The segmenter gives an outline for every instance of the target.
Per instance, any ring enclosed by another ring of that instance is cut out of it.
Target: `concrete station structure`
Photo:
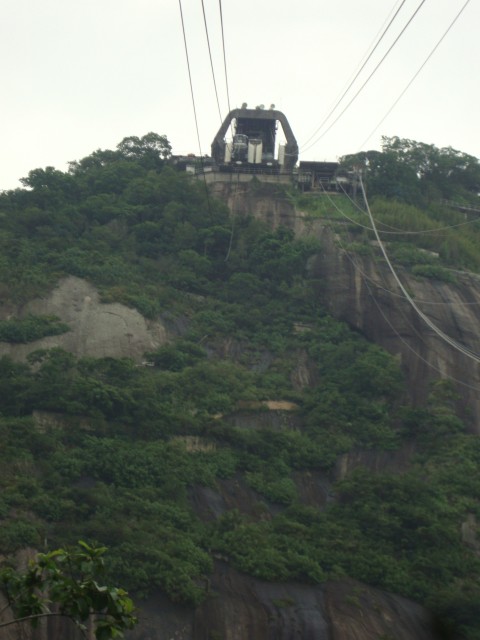
[[[272,105],[268,110],[261,106],[250,110],[244,102],[241,108],[232,110],[224,120],[211,145],[211,155],[200,158],[193,155],[173,158],[173,163],[180,169],[197,175],[202,174],[207,182],[249,182],[255,175],[260,181],[295,185],[303,191],[337,191],[350,190],[355,180],[352,174],[341,169],[338,162],[300,161],[297,166],[299,155],[299,147],[286,116]],[[277,143],[277,133],[280,126],[282,130],[285,142]]]

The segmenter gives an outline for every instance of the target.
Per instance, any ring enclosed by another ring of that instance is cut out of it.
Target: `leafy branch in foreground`
[[[107,640],[123,637],[124,630],[131,629],[138,622],[134,614],[134,606],[126,591],[120,588],[102,585],[98,581],[104,570],[103,555],[107,548],[91,546],[80,540],[78,546],[71,550],[61,549],[38,555],[35,561],[31,561],[25,574],[8,567],[0,570],[0,585],[15,616],[12,620],[0,623],[0,628],[25,621],[30,621],[35,628],[40,619],[51,616],[62,616],[72,619],[84,632],[86,628],[85,624],[90,618],[93,622],[97,640]]]

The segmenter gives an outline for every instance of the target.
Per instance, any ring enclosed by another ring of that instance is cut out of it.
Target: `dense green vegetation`
[[[478,159],[450,148],[440,149],[434,146],[398,138],[383,138],[382,151],[369,151],[343,157],[341,165],[346,169],[361,168],[370,207],[378,229],[393,263],[410,270],[416,275],[451,282],[455,281],[455,274],[447,269],[464,269],[480,272],[480,164]],[[325,196],[319,197],[314,194],[292,194],[294,203],[312,216],[329,219],[343,239],[343,246],[353,252],[378,254],[369,244],[374,237],[359,187],[355,200],[346,195]]]
[[[59,321],[59,319],[53,316],[36,316],[31,314],[23,318],[12,318],[0,321],[0,341],[15,343],[24,343],[33,342],[43,337],[57,335],[67,332],[69,329],[68,325]]]
[[[21,303],[48,290],[63,275],[85,277],[98,286],[104,301],[118,301],[136,308],[149,319],[159,316],[179,327],[179,339],[145,356],[150,366],[137,366],[130,359],[78,358],[60,349],[32,351],[26,364],[0,358],[0,519],[0,552],[11,553],[22,546],[67,545],[81,538],[110,547],[109,577],[141,597],[160,587],[175,601],[197,603],[204,595],[214,555],[219,553],[240,570],[270,580],[296,579],[313,583],[346,575],[406,595],[430,606],[439,615],[446,635],[454,628],[471,640],[480,637],[480,619],[476,610],[480,561],[472,549],[461,542],[461,526],[469,515],[480,517],[478,466],[480,462],[480,439],[467,434],[452,407],[452,392],[444,382],[434,386],[429,407],[414,410],[407,405],[401,373],[394,358],[328,316],[306,266],[309,257],[322,250],[315,241],[297,240],[286,228],[273,231],[251,218],[236,219],[234,226],[225,207],[208,195],[203,184],[174,171],[166,162],[170,150],[167,139],[150,133],[142,138],[125,138],[115,151],[99,151],[73,164],[67,174],[51,168],[33,170],[24,181],[26,188],[0,194],[0,299]],[[321,478],[328,484],[339,455],[354,451],[393,452],[416,447],[408,472],[400,473],[353,472],[330,489],[332,498],[322,510],[310,504],[301,491],[299,479]],[[193,506],[200,486],[222,493],[233,479],[252,497],[247,509],[225,510],[220,517],[201,520]],[[418,214],[424,224],[439,225],[448,211],[435,203],[427,208],[379,197],[374,205],[400,225]],[[399,261],[436,278],[440,267],[422,249],[436,249],[402,240],[394,247]],[[272,398],[291,401],[294,410],[281,423],[262,421],[262,412],[247,409]],[[458,243],[461,266],[475,268],[477,235],[471,233],[469,246],[461,231],[450,230]],[[6,326],[3,340],[35,339],[23,323],[33,318]],[[293,384],[300,361],[307,361],[313,386]],[[244,419],[238,427],[229,417],[244,408]],[[364,216],[351,204],[352,215]],[[362,232],[355,238],[364,247]]]
[[[396,200],[391,200],[380,195],[369,195],[369,204],[379,232],[393,263],[411,270],[415,267],[426,265],[442,269],[440,279],[444,279],[447,269],[464,269],[476,272],[480,272],[480,227],[479,214],[474,212],[468,215],[446,205],[439,201],[420,207]],[[343,246],[350,251],[373,255],[379,254],[369,243],[375,239],[361,196],[354,202],[344,195],[313,197],[309,195],[296,195],[294,199],[297,205],[310,216],[326,218],[343,239]]]
[[[439,148],[434,145],[401,138],[383,136],[381,151],[373,150],[346,156],[342,159],[344,166],[349,167],[354,165],[363,167],[367,175],[369,190],[375,195],[380,195],[416,205],[422,205],[443,200],[478,205],[478,196],[480,189],[480,164],[477,158],[452,148]]]

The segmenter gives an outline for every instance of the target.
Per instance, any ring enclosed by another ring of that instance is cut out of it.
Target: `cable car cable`
[[[200,162],[203,175],[207,201],[207,204],[210,215],[212,218],[212,211],[208,186],[204,169],[204,164],[200,137],[198,120],[193,85],[189,59],[187,42],[184,19],[181,0],[178,0],[180,13],[186,59],[191,94],[191,98],[193,107],[195,125],[200,156]]]
[[[230,113],[231,109],[230,102],[229,87],[227,69],[226,52],[224,32],[224,28],[222,6],[222,0],[219,0],[219,7],[221,28],[222,40],[223,57],[224,63],[224,68],[226,88],[227,98],[228,112]]]
[[[378,243],[384,257],[390,270],[402,292],[410,304],[429,327],[443,340],[455,349],[480,364],[480,355],[463,345],[446,334],[421,311],[402,283],[395,270],[390,260],[376,227],[367,199],[365,190],[361,176],[359,176],[360,185],[369,217]]]
[[[397,337],[415,356],[426,364],[430,368],[440,374],[442,378],[447,378],[461,385],[474,391],[480,391],[480,387],[475,387],[459,379],[449,375],[445,375],[443,371],[431,363],[417,352],[400,334],[388,318],[381,307],[376,297],[368,283],[369,280],[374,286],[383,290],[392,295],[406,299],[406,297],[396,294],[387,288],[380,285],[367,275],[359,265],[357,261],[352,257],[339,238],[337,239],[347,258],[351,263],[354,268],[361,276],[374,303],[381,315]],[[426,343],[423,338],[401,311],[403,318],[411,329],[424,344]],[[443,359],[445,357],[439,356]]]
[[[304,152],[316,145],[331,129],[336,124],[356,99],[371,79],[375,74],[411,23],[416,16],[426,0],[422,0],[416,9],[392,44],[384,55],[367,78],[351,99],[340,113],[335,119],[319,137],[302,150]]]
[[[392,230],[378,229],[379,233],[390,235],[423,235],[436,233],[445,231],[472,223],[480,219],[480,218],[475,218],[474,220],[468,221],[454,225],[450,225],[429,230],[410,231],[392,227],[381,221],[376,220],[376,224],[381,224],[386,226]],[[360,222],[349,216],[335,203],[326,190],[322,187],[325,195],[338,213],[351,223],[368,231],[374,231],[371,226],[364,225]],[[344,194],[361,213],[368,215],[349,195],[345,190],[341,187]]]
[[[422,64],[386,113],[383,117],[360,146],[360,149],[362,149],[390,114],[405,94],[431,58],[444,39],[452,28],[471,0],[466,0],[465,4],[462,7],[455,17]]]
[[[400,334],[385,314],[371,290],[367,282],[365,283],[375,305],[385,321],[397,337],[405,346],[408,349],[420,360],[424,362],[428,367],[440,374],[441,378],[450,380],[473,391],[480,392],[480,387],[475,387],[469,384],[464,381],[444,373],[442,370],[431,363],[413,348]]]
[[[403,0],[399,8],[398,8],[372,49],[359,69],[340,97],[319,126],[314,132],[301,146],[301,148],[306,146],[315,135],[319,132],[335,111],[359,76],[378,47],[406,1],[407,0]]]
[[[181,21],[183,36],[186,59],[189,81],[192,102],[193,108],[195,125],[196,129],[198,146],[199,147],[200,157],[203,158],[202,153],[198,122],[196,106],[193,86],[191,70],[189,58],[188,50],[185,27],[181,0],[177,0],[179,1],[179,5]]]
[[[415,300],[423,304],[427,304],[433,306],[475,306],[480,305],[480,302],[463,302],[465,301],[452,303],[448,302],[435,302],[423,299],[418,299],[416,296]],[[342,210],[333,200],[325,189],[323,189],[325,195],[330,201],[330,202],[335,209],[350,222],[354,223],[368,231],[373,231],[373,227],[367,227],[357,222],[345,214]],[[376,287],[380,288],[394,297],[405,299],[405,296],[380,285],[362,271],[363,277],[371,281]],[[339,241],[344,251],[347,251],[340,241]],[[381,232],[385,234],[389,232]],[[363,214],[365,213],[362,209]]]
[[[219,98],[214,68],[211,49],[208,29],[206,15],[205,11],[204,0],[201,0],[205,31],[206,35],[209,56],[212,75],[216,99],[220,121],[221,124],[223,121],[221,111]]]
[[[388,228],[389,229],[379,229],[379,232],[383,234],[396,235],[427,235],[446,231],[474,223],[480,220],[480,217],[476,217],[472,219],[464,222],[431,229],[426,229],[414,231],[404,230],[398,227],[395,227],[384,222],[376,220],[376,223]],[[373,228],[365,226],[351,218],[340,209],[328,195],[328,194],[325,190],[325,193],[330,200],[332,204],[337,210],[342,215],[350,221],[355,224],[366,229],[373,231]],[[350,196],[340,184],[340,187],[343,193],[361,213],[368,215]]]

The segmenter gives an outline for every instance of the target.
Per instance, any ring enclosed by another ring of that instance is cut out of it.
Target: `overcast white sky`
[[[168,136],[175,153],[199,153],[187,72],[178,0],[3,0],[0,13],[0,73],[2,89],[1,111],[0,190],[19,187],[18,179],[34,168],[52,166],[66,171],[68,161],[82,158],[98,148],[114,148],[123,137],[154,131]],[[400,0],[222,0],[231,108],[274,103],[287,117],[301,147],[328,114],[393,10],[400,5]],[[381,135],[406,137],[440,146],[450,146],[480,157],[479,103],[480,3],[472,0],[441,45],[399,104],[363,148],[379,148]],[[343,154],[356,152],[402,91],[462,7],[466,0],[427,0],[412,23],[368,85],[341,118],[315,146],[301,154],[301,159],[335,160]],[[202,149],[206,154],[220,125],[204,29],[201,0],[182,0]],[[228,113],[223,68],[218,0],[204,0],[223,117]],[[394,40],[421,0],[407,0],[391,29],[350,94],[361,85]]]

